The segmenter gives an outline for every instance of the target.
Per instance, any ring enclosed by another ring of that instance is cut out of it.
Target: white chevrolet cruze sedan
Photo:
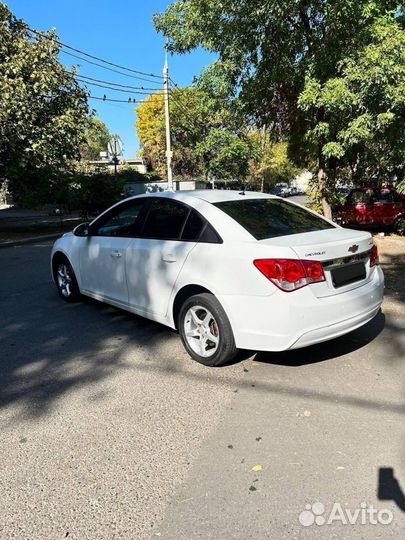
[[[190,192],[168,192],[131,197],[113,206],[89,224],[82,224],[56,241],[51,254],[52,275],[61,297],[68,302],[78,301],[83,294],[177,329],[190,356],[205,365],[218,366],[230,360],[239,349],[278,351],[302,347],[334,338],[354,330],[372,319],[379,311],[383,296],[384,278],[378,263],[377,249],[369,233],[343,228],[298,205],[267,194],[248,192],[203,190]]]

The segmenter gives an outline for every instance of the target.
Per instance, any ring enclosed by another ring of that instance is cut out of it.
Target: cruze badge
[[[355,244],[351,246],[348,249],[348,251],[352,253],[356,253],[358,251],[359,247],[360,246]]]

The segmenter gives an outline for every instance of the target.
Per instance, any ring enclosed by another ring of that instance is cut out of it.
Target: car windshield
[[[251,199],[219,202],[214,205],[219,208],[231,217],[249,232],[253,236],[258,240],[314,231],[334,228],[334,225],[328,222],[320,216],[314,214],[299,206],[294,205],[282,200],[268,198],[270,199]]]

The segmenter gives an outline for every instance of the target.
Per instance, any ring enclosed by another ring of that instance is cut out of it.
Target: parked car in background
[[[271,191],[270,193],[277,196],[284,198],[290,196],[290,189],[287,183],[279,183],[275,185],[275,186]]]
[[[366,187],[352,189],[343,204],[336,207],[334,214],[337,221],[345,226],[369,229],[388,229],[393,230],[401,235],[405,235],[405,197],[397,192],[394,188],[390,187],[384,188]]]
[[[285,193],[282,189],[281,187],[275,186],[270,190],[270,194],[276,196],[285,198]]]
[[[378,263],[378,254],[370,233],[345,229],[301,206],[264,193],[217,190],[187,192],[165,192],[129,198],[110,208],[89,224],[84,223],[55,242],[51,257],[51,272],[60,295],[66,301],[78,301],[82,294],[146,317],[178,330],[187,352],[197,361],[210,366],[221,365],[234,357],[238,349],[277,351],[298,348],[331,339],[351,331],[372,319],[379,311],[383,296],[384,278]]]

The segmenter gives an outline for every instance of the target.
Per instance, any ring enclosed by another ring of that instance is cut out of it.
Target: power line
[[[105,96],[97,96],[89,95],[88,97],[89,99],[93,99],[105,102],[115,102],[120,103],[133,104],[135,103],[140,104],[145,103],[145,100],[137,100],[129,98],[128,100],[122,100],[118,99],[108,98]]]
[[[170,94],[170,96],[172,100],[186,116],[189,116],[189,111],[186,106],[181,100],[181,98],[171,91]]]
[[[49,37],[48,35],[28,27],[28,30],[36,36],[40,36],[56,43],[61,46],[77,52],[81,55],[88,57],[86,58],[61,49],[62,53],[96,66],[124,76],[151,83],[157,83],[155,81],[135,75],[131,75],[127,73],[96,63],[99,62],[135,73],[149,77],[159,78],[162,79],[162,76],[131,69],[108,61],[80,50],[74,47],[65,44],[54,38]],[[148,92],[134,91],[137,90],[145,90],[158,91],[161,89],[138,87],[127,85],[123,85],[89,77],[79,74],[75,74],[79,81],[85,84],[96,86],[110,90],[121,91],[127,93],[150,95]],[[175,93],[171,92],[170,94],[173,100],[185,114],[189,114],[187,108],[183,105],[178,97]],[[178,90],[180,88],[177,84],[170,76],[169,79]],[[87,60],[90,58],[98,61]],[[121,88],[126,90],[117,90]]]
[[[146,96],[151,95],[151,93],[146,91],[132,90],[128,90],[105,85],[96,83],[97,82],[84,81],[80,79],[77,79],[82,83],[94,86],[100,87],[106,89],[115,91],[123,93],[135,94],[148,95]]]
[[[126,111],[127,114],[128,112],[128,107],[125,105],[129,105],[127,101],[126,104],[120,104],[104,101],[103,104],[110,107],[122,110],[122,111]],[[97,111],[97,110],[95,107],[99,108],[98,107],[95,103],[93,107],[92,105],[92,110]]]
[[[116,83],[108,81],[97,79],[83,75],[79,74],[75,74],[76,77],[99,83],[103,83],[107,85],[121,87],[119,88],[123,88],[135,90],[142,90],[156,91],[164,90],[161,88],[153,88],[141,86],[137,86],[123,85]],[[67,72],[70,73],[72,72]]]
[[[109,67],[101,65],[100,64],[74,54],[67,51],[61,50],[60,52],[67,55],[86,62],[88,63],[115,73],[131,78],[138,80],[141,80],[150,83],[154,83],[157,81],[150,79],[149,79],[139,76],[132,75]]]
[[[169,79],[174,86],[178,89],[180,89],[179,85],[170,77],[169,78]]]
[[[182,96],[176,93],[175,91],[171,90],[170,95],[171,97],[176,103],[184,113],[189,114],[187,107],[182,101]],[[181,90],[180,86],[174,81],[172,77],[169,77],[170,82],[175,86],[176,90]]]
[[[157,75],[152,73],[148,73],[137,70],[120,65],[106,60],[96,56],[92,55],[81,50],[66,44],[54,38],[50,37],[45,33],[32,29],[28,26],[28,30],[35,34],[43,37],[49,40],[53,41],[59,45],[82,55],[102,63],[140,75],[161,79],[163,79],[162,75]]]

